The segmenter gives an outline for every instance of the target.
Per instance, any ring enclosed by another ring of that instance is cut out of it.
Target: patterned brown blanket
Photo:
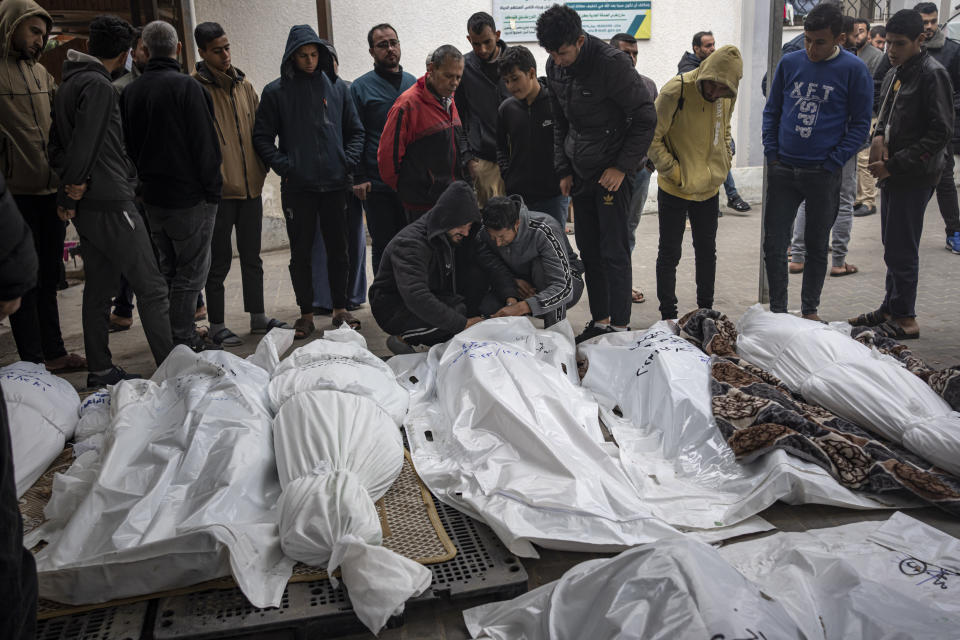
[[[680,319],[681,336],[716,358],[712,366],[713,413],[718,427],[739,461],[747,463],[777,448],[821,466],[846,488],[878,494],[905,491],[955,514],[960,514],[960,479],[946,473],[899,446],[885,441],[854,424],[818,406],[808,404],[773,375],[739,358],[735,350],[737,333],[732,321],[714,310],[696,310]]]
[[[851,335],[856,340],[869,347],[875,347],[882,353],[892,356],[904,364],[908,370],[922,379],[951,406],[954,411],[960,411],[960,366],[953,366],[938,370],[931,367],[923,360],[918,357],[907,347],[901,343],[891,338],[877,334],[871,327],[854,327]]]

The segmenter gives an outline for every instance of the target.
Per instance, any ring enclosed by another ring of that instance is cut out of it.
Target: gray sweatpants
[[[103,371],[113,366],[109,345],[109,317],[111,301],[119,286],[121,274],[128,280],[138,300],[141,320],[149,347],[157,365],[164,360],[172,348],[167,285],[160,273],[144,221],[133,202],[122,203],[122,209],[115,211],[98,211],[85,208],[82,201],[73,220],[80,238],[85,274],[82,308],[82,319],[84,343],[89,371]]]
[[[853,156],[842,168],[840,195],[838,213],[836,220],[832,228],[831,242],[832,266],[836,268],[841,267],[845,264],[852,230],[854,205],[857,193],[857,157]],[[795,263],[804,263],[806,258],[806,248],[804,240],[805,219],[806,219],[805,203],[800,204],[794,224],[794,229],[791,247],[791,261]]]

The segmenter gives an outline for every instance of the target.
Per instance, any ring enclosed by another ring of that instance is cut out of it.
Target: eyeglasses
[[[374,44],[374,48],[380,49],[384,50],[392,48],[398,48],[400,44],[399,40],[393,39],[391,40],[386,40],[378,42]]]

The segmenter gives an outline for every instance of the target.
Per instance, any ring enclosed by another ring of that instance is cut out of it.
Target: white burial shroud
[[[786,314],[773,314],[756,305],[747,310],[739,322],[738,352],[746,360],[776,375],[785,385],[805,398],[858,425],[904,447],[952,474],[960,476],[960,415],[922,380],[902,366],[898,361],[860,343],[832,327]]]
[[[269,386],[270,401],[276,413],[273,429],[278,471],[283,492],[278,504],[281,547],[287,556],[313,566],[326,567],[334,583],[333,572],[339,568],[358,618],[376,634],[392,615],[402,612],[406,599],[419,594],[430,585],[432,573],[421,565],[381,546],[383,532],[374,502],[386,493],[402,469],[404,451],[399,426],[407,409],[407,394],[397,383],[390,369],[364,347],[360,335],[347,329],[333,334],[334,340],[316,340],[296,350],[277,367]],[[346,340],[345,330],[356,336],[354,341]]]
[[[388,362],[411,393],[411,409],[405,424],[416,469],[429,488],[443,501],[487,523],[516,555],[531,557],[537,555],[531,543],[563,550],[617,550],[678,533],[650,512],[620,464],[612,444],[604,443],[598,420],[598,409],[590,394],[579,388],[572,332],[566,322],[538,331],[526,317],[485,320],[425,354],[395,357]]]
[[[658,517],[675,526],[690,529],[724,528],[745,521],[779,500],[792,504],[815,503],[865,509],[875,509],[915,504],[911,501],[852,492],[841,485],[821,467],[776,449],[748,464],[739,463],[716,425],[711,406],[710,356],[677,335],[667,322],[658,322],[645,332],[617,332],[580,344],[579,351],[589,364],[582,385],[593,392],[601,408],[601,415],[619,446],[620,457],[644,504]]]
[[[98,427],[89,424],[91,437],[103,437],[99,445],[86,451],[65,474],[55,477],[54,492],[44,514],[50,519],[24,542],[29,546],[42,539],[50,543],[36,555],[41,597],[70,604],[101,602],[187,586],[231,574],[250,601],[258,607],[278,606],[295,562],[282,554],[277,529],[276,503],[280,495],[272,444],[271,419],[267,387],[277,356],[292,344],[293,331],[275,329],[262,340],[255,354],[246,361],[225,351],[209,351],[198,354],[183,346],[176,347],[149,380],[128,380],[110,388],[110,423],[102,434],[93,434]]]

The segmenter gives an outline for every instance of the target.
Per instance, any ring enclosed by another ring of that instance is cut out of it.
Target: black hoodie
[[[135,199],[136,171],[124,148],[118,95],[103,64],[99,60],[81,52],[70,51],[63,67],[63,81],[56,94],[53,112],[54,119],[50,134],[50,162],[60,177],[58,204],[68,209],[75,209],[78,205],[65,194],[64,185],[87,183],[87,189],[82,200],[83,206],[96,210],[119,210]]]
[[[501,174],[504,180],[507,194],[519,194],[527,204],[548,199],[560,195],[559,179],[554,168],[553,142],[554,130],[554,118],[549,89],[545,78],[540,78],[541,90],[532,105],[511,96],[500,105],[497,124],[497,158]]]
[[[440,299],[464,294],[457,284],[455,248],[445,232],[469,223],[478,228],[481,218],[474,190],[463,181],[453,183],[442,193],[434,207],[398,233],[385,248],[376,277],[369,291],[371,310],[379,325],[385,326],[401,307],[405,307],[429,325],[454,334],[464,330],[467,318]],[[485,260],[492,259],[502,266],[502,261],[484,247],[477,257],[483,268],[487,267]],[[472,242],[470,238],[464,238],[463,243]]]
[[[281,76],[263,89],[252,135],[254,148],[265,164],[281,176],[281,188],[286,192],[308,191],[323,192],[347,189],[363,152],[364,130],[346,84],[337,80],[333,70],[333,59],[326,42],[308,25],[294,25],[290,30],[281,65]],[[319,66],[312,74],[306,74],[297,70],[293,57],[295,51],[305,44],[317,44],[319,52]],[[274,142],[279,136],[279,146]]]
[[[497,162],[497,116],[499,104],[511,96],[498,72],[495,76],[496,80],[492,80],[489,72],[491,68],[496,69],[499,61],[508,47],[502,40],[497,42],[499,53],[496,61],[487,62],[482,60],[471,51],[464,56],[464,70],[462,80],[456,91],[455,100],[466,137],[469,154],[465,159],[479,158],[493,162]]]
[[[126,149],[138,170],[145,204],[171,209],[185,209],[204,202],[219,203],[222,185],[220,142],[216,131],[212,101],[208,93],[188,75],[182,73],[179,63],[172,58],[152,57],[140,78],[126,87],[120,97],[120,105]]]

